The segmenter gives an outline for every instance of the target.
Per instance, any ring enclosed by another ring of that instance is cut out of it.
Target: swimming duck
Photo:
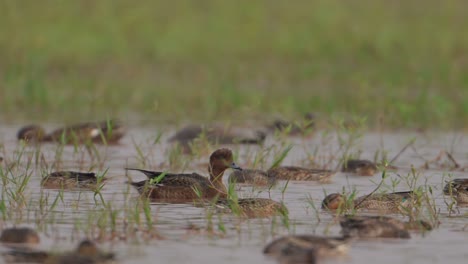
[[[169,142],[179,142],[183,146],[187,146],[196,139],[204,136],[209,143],[216,144],[262,144],[265,139],[266,135],[263,131],[252,131],[218,125],[214,125],[210,127],[207,127],[199,125],[189,125],[176,132],[174,136],[169,139]]]
[[[38,244],[40,240],[39,236],[36,231],[30,228],[26,227],[14,227],[12,228],[8,228],[3,230],[0,236],[0,242],[2,243],[15,245],[13,244],[20,244],[29,245]]]
[[[113,261],[116,256],[112,253],[105,253],[99,250],[93,242],[88,240],[82,241],[74,252],[68,253],[61,255],[51,255],[46,259],[45,263],[48,264],[84,264],[82,263],[91,264],[108,263]]]
[[[179,174],[159,172],[137,169],[127,168],[127,170],[135,170],[144,173],[150,180],[135,182],[130,182],[131,185],[135,186],[142,196],[148,197],[155,200],[184,201],[191,201],[198,198],[212,199],[216,197],[223,198],[227,198],[227,190],[222,181],[224,171],[229,168],[241,170],[233,161],[233,155],[230,149],[222,148],[213,152],[210,156],[208,170],[210,177],[208,178],[196,173],[186,174]],[[159,182],[151,184],[151,179],[156,179],[163,175]]]
[[[333,193],[325,197],[322,203],[322,209],[335,210],[341,208],[345,209],[347,208],[390,211],[399,212],[405,211],[405,208],[409,208],[409,206],[413,203],[415,199],[414,195],[412,191],[405,191],[407,192],[380,193],[362,196],[357,198],[353,201],[347,202],[342,194],[337,193]]]
[[[453,195],[453,196],[457,202],[457,203],[464,204],[468,203],[468,179],[466,178],[458,178],[460,179],[455,179],[447,183],[444,187],[443,191],[445,195]]]
[[[217,205],[223,208],[228,208],[234,213],[240,216],[248,218],[258,218],[267,217],[275,215],[286,215],[288,212],[287,208],[281,203],[275,201],[270,199],[264,198],[244,198],[242,199],[238,199],[237,202],[224,199],[217,201]]]
[[[362,176],[373,176],[377,171],[377,166],[372,161],[366,160],[349,159],[343,164],[342,168],[342,172],[346,172],[351,173]]]
[[[42,187],[52,189],[93,189],[97,188],[99,184],[106,180],[105,178],[100,179],[96,177],[95,173],[89,172],[89,173],[70,171],[60,171],[51,173],[42,179],[41,184]]]
[[[22,263],[34,263],[57,264],[100,264],[113,262],[114,258],[114,254],[101,252],[94,243],[88,240],[84,240],[79,245],[75,251],[63,254],[50,253],[43,251],[37,251],[29,249],[17,249],[2,253],[7,262]]]
[[[42,127],[35,125],[29,125],[22,128],[18,131],[17,136],[18,140],[22,140],[30,142],[57,142],[67,144],[100,143],[111,144],[115,144],[125,135],[125,128],[120,122],[113,120],[108,121],[83,123],[82,123],[55,130],[47,134]]]
[[[275,120],[269,127],[270,130],[284,132],[282,131],[287,131],[289,135],[293,136],[300,135],[304,135],[307,131],[315,126],[315,121],[316,117],[315,114],[311,113],[306,113],[303,118],[303,121],[299,124],[294,122],[290,122],[280,119]]]
[[[282,263],[315,263],[317,258],[324,257],[340,256],[346,254],[349,248],[348,244],[351,239],[348,237],[323,237],[311,235],[291,235],[287,236],[284,236],[271,242],[264,248],[263,253],[277,259]]]
[[[330,170],[316,169],[311,169],[299,167],[291,166],[279,166],[269,169],[267,172],[268,176],[273,178],[277,180],[282,180],[305,181],[318,181],[324,183],[330,182],[332,176],[336,173]]]
[[[401,221],[395,218],[388,217],[384,216],[345,216],[340,220],[340,224],[342,228],[342,234],[347,237],[348,236],[364,238],[400,238],[409,239],[410,235],[406,228],[405,224]]]
[[[5,251],[1,253],[5,261],[5,263],[43,263],[48,259],[50,255],[47,252],[43,251],[39,251],[29,248],[13,248],[12,250],[6,251]]]
[[[277,180],[273,177],[269,177],[271,176],[266,172],[262,170],[254,169],[244,169],[241,171],[237,170],[232,172],[229,176],[228,180],[229,182],[233,182],[241,184],[248,184],[256,186],[271,186],[275,184]]]

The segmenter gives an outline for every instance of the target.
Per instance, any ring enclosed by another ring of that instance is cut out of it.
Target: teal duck
[[[55,189],[94,189],[98,187],[100,183],[104,182],[107,179],[103,178],[100,179],[96,177],[95,173],[89,172],[89,173],[70,171],[58,171],[49,174],[42,179],[41,184],[42,188]]]
[[[445,195],[449,195],[453,196],[457,203],[462,204],[468,204],[468,179],[466,178],[458,178],[460,179],[455,179],[447,183],[444,187],[443,191]]]
[[[228,209],[232,212],[242,217],[251,218],[260,218],[269,217],[275,215],[283,215],[283,216],[288,214],[288,210],[283,204],[270,199],[264,198],[245,198],[241,199],[238,199],[237,202],[224,199],[217,201],[217,206]]]
[[[189,125],[176,132],[169,140],[169,142],[179,142],[183,146],[187,146],[195,140],[203,136],[205,137],[207,141],[213,144],[262,144],[266,138],[266,134],[260,130],[256,131],[251,131],[242,129],[216,125],[209,127],[198,125]]]
[[[13,245],[18,244],[30,245],[37,244],[41,241],[40,240],[39,236],[36,231],[30,228],[24,227],[15,227],[13,228],[8,228],[3,230],[0,236],[0,242],[2,243],[9,244]]]
[[[254,169],[244,169],[240,171],[239,170],[233,171],[229,176],[228,181],[240,184],[247,184],[257,186],[271,186],[275,184],[276,184],[276,179],[274,177],[270,177],[270,175],[266,172],[262,170]]]
[[[211,154],[209,162],[208,170],[210,177],[208,178],[196,173],[186,174],[180,174],[168,173],[128,168],[126,170],[135,170],[144,173],[150,180],[135,182],[130,182],[139,192],[143,196],[155,200],[178,201],[191,201],[198,198],[211,199],[216,197],[223,198],[227,198],[227,190],[222,181],[223,175],[225,170],[230,168],[240,170],[242,169],[233,162],[233,155],[230,149],[221,148],[215,151]],[[157,182],[152,182],[153,180],[163,175],[164,177]]]
[[[277,180],[281,180],[304,181],[317,181],[323,183],[327,183],[331,181],[331,177],[336,173],[330,170],[316,169],[311,169],[299,167],[291,166],[278,166],[280,167],[275,167],[268,170],[267,173],[269,176]]]
[[[361,176],[371,176],[375,175],[378,169],[375,163],[371,162],[373,161],[365,160],[349,159],[343,164],[342,168],[342,172],[352,173]]]
[[[281,262],[279,263],[316,263],[317,258],[326,257],[331,257],[345,255],[348,251],[351,238],[347,237],[323,237],[311,235],[288,235],[277,239],[271,242],[264,248],[263,253],[267,255],[275,258]]]
[[[345,197],[341,194],[337,193],[333,193],[325,197],[322,203],[322,209],[334,210],[339,209],[346,209],[348,208],[374,210],[384,211],[401,212],[410,207],[415,201],[415,194],[411,191],[405,191],[407,192],[380,193],[362,196],[357,198],[353,201],[346,201]]]
[[[314,113],[306,113],[303,118],[303,119],[300,123],[294,122],[290,122],[280,119],[275,120],[269,127],[270,130],[274,131],[278,131],[282,132],[286,131],[290,136],[302,135],[306,134],[307,131],[315,127],[315,121],[316,117]]]
[[[80,144],[87,143],[110,144],[115,144],[125,135],[125,128],[119,121],[113,120],[108,121],[83,123],[82,123],[54,130],[50,133],[46,133],[42,127],[35,125],[29,125],[22,128],[18,131],[17,136],[18,140],[23,140],[29,142],[55,142],[67,144]]]

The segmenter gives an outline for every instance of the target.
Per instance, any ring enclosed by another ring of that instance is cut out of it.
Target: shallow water
[[[151,213],[155,228],[161,239],[146,239],[142,231],[124,231],[131,225],[127,216],[134,208],[138,200],[138,193],[125,183],[129,177],[134,180],[143,180],[145,176],[137,172],[125,172],[124,167],[143,167],[147,169],[162,170],[170,169],[169,158],[171,146],[166,143],[173,130],[152,128],[131,129],[118,146],[95,146],[93,160],[85,147],[66,146],[62,149],[53,143],[41,145],[39,156],[35,147],[23,147],[15,140],[16,126],[0,127],[0,143],[4,144],[0,155],[5,159],[2,164],[4,172],[11,170],[10,178],[19,178],[26,173],[32,173],[25,192],[26,205],[19,209],[13,209],[2,226],[25,225],[36,228],[40,231],[41,239],[40,249],[58,251],[71,249],[86,235],[98,237],[98,222],[110,226],[104,219],[109,219],[98,196],[90,191],[64,191],[63,197],[51,211],[52,203],[61,191],[40,189],[40,180],[43,173],[55,170],[89,170],[104,173],[108,180],[102,190],[103,201],[117,214],[115,237],[110,240],[110,232],[103,232],[101,248],[116,252],[120,263],[147,263],[156,259],[158,263],[269,263],[276,263],[262,255],[262,248],[275,237],[289,233],[327,235],[339,235],[339,226],[331,220],[333,216],[329,213],[314,209],[311,203],[318,209],[325,193],[339,192],[344,188],[349,191],[357,190],[359,195],[364,195],[374,190],[381,178],[380,174],[369,177],[359,177],[337,172],[330,184],[320,184],[312,182],[289,182],[284,193],[285,181],[269,190],[243,186],[239,191],[239,197],[268,197],[285,203],[289,210],[289,228],[281,223],[282,218],[240,220],[228,214],[213,216],[214,234],[205,231],[210,218],[206,209],[188,204],[151,204]],[[466,263],[468,253],[465,249],[468,242],[468,209],[459,207],[450,217],[446,203],[450,200],[442,195],[443,182],[450,177],[468,177],[467,172],[460,170],[449,171],[450,162],[444,155],[439,161],[429,164],[429,169],[423,168],[424,162],[433,160],[444,150],[450,151],[458,163],[463,166],[468,166],[468,145],[463,134],[447,133],[421,134],[409,132],[394,133],[365,133],[351,148],[352,153],[360,152],[361,158],[373,159],[376,151],[386,152],[389,158],[394,157],[411,139],[416,138],[415,144],[400,155],[394,164],[399,169],[389,172],[384,190],[390,190],[390,179],[408,178],[412,166],[416,169],[418,186],[426,184],[432,187],[435,203],[439,211],[440,227],[425,235],[412,233],[412,239],[405,241],[386,240],[374,241],[360,241],[352,244],[349,255],[341,259],[326,260],[325,263],[368,263],[370,259],[383,263]],[[292,148],[282,165],[310,165],[312,159],[321,167],[335,169],[344,150],[339,146],[336,133],[322,132],[308,138],[274,138],[271,134],[263,147],[253,146],[229,146],[237,154],[237,164],[248,168],[257,153],[265,153],[270,148],[277,152],[292,143]],[[196,171],[205,175],[208,152],[195,159],[178,157],[177,161],[184,161],[184,167],[175,171]],[[408,185],[403,179],[395,190],[408,190]],[[1,193],[9,209],[12,205],[8,195]],[[41,202],[47,196],[49,200],[45,209],[40,209]],[[264,169],[271,165],[272,153],[266,159]],[[139,214],[142,222],[140,230],[145,230],[144,214]],[[188,230],[188,226],[196,226],[202,229],[197,232]],[[153,143],[160,132],[164,132],[159,142]],[[225,232],[220,231],[219,222],[224,224]],[[10,181],[8,188],[15,188],[15,184]],[[29,169],[27,160],[32,160]]]

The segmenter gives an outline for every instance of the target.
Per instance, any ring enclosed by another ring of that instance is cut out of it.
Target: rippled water
[[[94,164],[93,170],[102,173],[108,170],[105,176],[109,179],[102,190],[103,199],[117,214],[116,236],[113,240],[104,239],[100,245],[103,249],[115,251],[121,263],[275,263],[261,254],[263,246],[275,237],[290,233],[306,233],[322,235],[338,235],[340,229],[330,213],[314,209],[311,203],[318,209],[325,193],[340,192],[344,187],[348,190],[356,189],[359,195],[367,194],[376,187],[381,178],[380,174],[370,177],[359,177],[337,173],[330,184],[321,184],[310,182],[290,182],[284,193],[285,181],[270,190],[243,187],[238,191],[241,197],[270,197],[278,201],[283,200],[289,210],[289,227],[281,223],[281,218],[240,220],[231,215],[213,216],[215,235],[206,231],[210,217],[205,209],[188,204],[151,204],[151,212],[155,227],[161,239],[146,239],[142,232],[123,231],[128,225],[125,214],[129,213],[138,199],[138,193],[125,183],[130,176],[133,180],[143,180],[145,176],[136,172],[126,173],[124,167],[142,167],[157,170],[170,169],[169,157],[170,147],[166,142],[171,133],[170,129],[165,130],[159,142],[153,144],[160,132],[155,128],[130,129],[119,146],[98,146],[92,153],[100,153],[93,160],[84,147],[66,146],[62,149],[53,144],[45,144],[40,149],[43,156],[34,154],[38,149],[31,147],[23,149],[14,138],[18,127],[0,127],[0,144],[3,143],[3,170],[11,169],[13,176],[33,172],[25,193],[27,205],[21,209],[10,209],[11,214],[2,226],[27,225],[39,229],[41,237],[40,249],[51,250],[69,250],[87,234],[97,236],[99,219],[106,219],[100,197],[89,191],[65,191],[53,211],[40,210],[40,200],[48,197],[49,207],[60,192],[56,190],[40,190],[40,178],[47,170],[64,169],[87,171]],[[442,195],[442,186],[447,177],[468,177],[467,172],[460,170],[448,171],[451,164],[443,154],[440,161],[429,164],[429,169],[423,168],[425,161],[433,160],[444,150],[450,151],[461,166],[468,166],[468,145],[463,134],[422,134],[401,132],[397,133],[366,133],[350,148],[353,153],[361,151],[361,158],[373,159],[376,152],[387,153],[389,158],[394,157],[411,139],[416,138],[415,144],[401,155],[394,164],[399,169],[390,173],[386,183],[390,184],[390,179],[406,178],[414,165],[419,176],[418,183],[431,185],[439,214],[440,227],[426,234],[413,234],[412,239],[405,241],[362,241],[354,243],[347,258],[325,261],[329,263],[366,263],[373,261],[380,263],[466,263],[468,236],[468,209],[459,207],[450,217],[446,203],[450,200]],[[334,169],[343,153],[335,133],[318,133],[310,138],[290,138],[282,140],[270,136],[263,147],[253,146],[230,146],[238,156],[237,163],[245,167],[252,163],[256,153],[261,153],[273,146],[272,152],[279,152],[289,144],[294,145],[282,165],[309,165],[312,158],[322,167]],[[205,175],[208,152],[195,159],[179,158],[186,161],[184,171],[196,171]],[[407,190],[408,186],[403,179],[395,190]],[[199,226],[198,232],[188,230],[189,226]],[[28,158],[33,160],[30,169],[26,168]],[[2,193],[9,209],[8,195]],[[142,220],[142,230],[145,226],[144,215],[140,213]],[[268,155],[266,165],[270,165],[272,157]],[[225,230],[224,235],[219,226],[221,221]],[[109,238],[110,232],[105,232],[102,237]],[[14,184],[10,183],[8,188],[13,188]]]

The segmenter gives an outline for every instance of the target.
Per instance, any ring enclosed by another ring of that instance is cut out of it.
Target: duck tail
[[[150,178],[150,179],[158,176],[163,172],[158,172],[141,169],[133,168],[126,168],[124,169],[128,171],[130,170],[134,171],[138,171],[144,174],[149,178]]]

